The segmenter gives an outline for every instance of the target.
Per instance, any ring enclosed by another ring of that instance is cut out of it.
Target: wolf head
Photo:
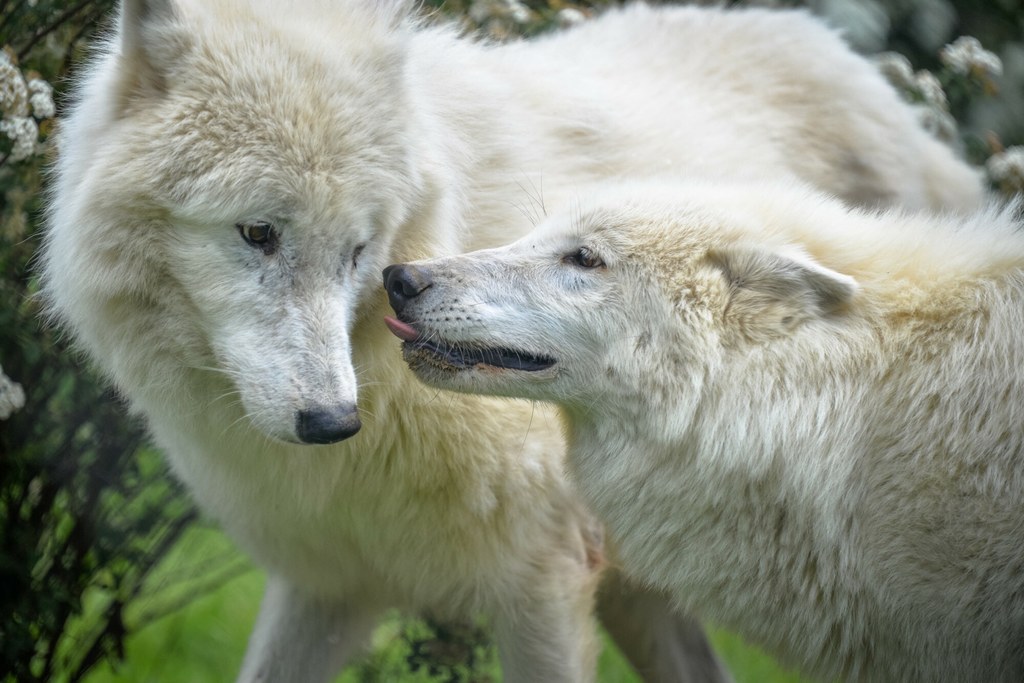
[[[77,86],[77,101],[62,126],[43,267],[44,291],[53,310],[135,404],[147,411],[160,410],[166,395],[192,391],[197,414],[214,407],[203,405],[212,390],[224,398],[221,405],[239,403],[252,424],[266,435],[289,442],[326,443],[345,438],[358,431],[357,378],[351,355],[350,334],[363,302],[373,299],[395,234],[417,196],[419,180],[410,149],[411,126],[404,86],[403,16],[382,8],[359,8],[358,3],[166,0],[124,0],[117,30]]]
[[[529,235],[505,247],[393,266],[385,270],[385,286],[398,317],[387,321],[393,332],[405,341],[403,352],[411,367],[427,384],[470,392],[557,401],[570,409],[600,413],[603,402],[622,407],[623,400],[673,402],[682,395],[698,393],[701,380],[728,349],[743,349],[790,337],[803,327],[828,321],[850,301],[857,287],[853,279],[820,265],[803,250],[800,237],[814,232],[791,228],[845,215],[838,203],[785,185],[675,183],[639,182],[599,191],[564,215],[553,215]]]

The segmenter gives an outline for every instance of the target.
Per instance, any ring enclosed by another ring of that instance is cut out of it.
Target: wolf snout
[[[296,432],[298,437],[303,443],[312,444],[330,444],[349,438],[358,432],[362,425],[356,408],[353,404],[344,403],[331,406],[315,406],[298,412],[296,418]]]
[[[396,313],[400,313],[409,300],[414,298],[431,286],[432,280],[428,270],[409,264],[397,264],[389,266],[383,270],[384,285],[387,292],[390,304]]]

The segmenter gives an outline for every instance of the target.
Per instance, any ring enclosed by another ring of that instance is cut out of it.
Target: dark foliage
[[[30,265],[40,239],[42,159],[38,156],[14,163],[7,148],[0,146],[0,339],[0,363],[5,374],[24,386],[26,405],[0,424],[0,680],[9,681],[79,680],[94,663],[123,651],[125,605],[142,591],[148,570],[163,556],[195,514],[180,491],[167,479],[156,455],[144,451],[142,426],[127,417],[123,406],[57,334],[42,323]],[[38,75],[55,84],[62,83],[73,55],[96,27],[98,18],[111,10],[113,2],[24,2],[0,2],[0,42],[28,77]],[[45,139],[49,122],[41,121],[39,130]]]

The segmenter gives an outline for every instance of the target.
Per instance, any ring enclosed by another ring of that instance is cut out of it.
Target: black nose
[[[384,285],[387,292],[390,304],[396,313],[400,313],[405,304],[431,286],[432,282],[429,272],[422,268],[407,264],[397,264],[389,266],[383,270]]]
[[[298,437],[303,443],[312,444],[328,444],[340,441],[350,437],[357,433],[361,427],[358,411],[353,404],[338,404],[331,406],[314,406],[305,410],[298,411],[296,419],[296,429]]]

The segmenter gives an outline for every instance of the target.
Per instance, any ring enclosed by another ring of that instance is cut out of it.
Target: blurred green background
[[[229,540],[214,529],[197,526],[190,529],[153,575],[157,583],[176,585],[184,579],[205,573],[199,565],[214,561],[228,568],[229,578],[217,588],[195,599],[184,596],[186,605],[128,637],[125,661],[115,664],[106,661],[84,679],[90,683],[214,683],[233,680],[242,657],[246,639],[254,623],[264,580],[263,575],[236,554]],[[374,650],[361,665],[350,669],[337,679],[339,683],[357,683],[365,681],[435,681],[447,678],[431,676],[425,668],[413,673],[407,661],[412,649],[409,642],[433,635],[421,622],[407,622],[394,615],[374,634]],[[801,679],[780,669],[771,659],[727,632],[711,629],[712,641],[738,682],[795,683]],[[609,641],[599,661],[600,682],[625,683],[639,680]],[[494,654],[485,651],[474,675],[463,680],[501,680]],[[136,609],[148,610],[143,598]]]
[[[179,682],[229,681],[235,676],[257,611],[264,577],[221,533],[204,523],[154,452],[140,427],[60,336],[40,321],[31,259],[39,243],[49,134],[63,107],[68,77],[82,61],[90,41],[111,22],[114,0],[0,0],[0,283],[0,681]],[[843,30],[853,45],[866,54],[897,51],[881,59],[880,67],[917,108],[925,125],[988,171],[993,188],[1008,194],[1024,190],[1024,11],[1018,0],[812,0],[808,2],[757,2],[763,5],[806,5]],[[376,631],[372,652],[339,681],[500,680],[486,631],[474,626],[435,625],[393,616]],[[455,0],[433,3],[441,13],[497,40],[517,39],[582,20],[604,1],[571,3],[560,0]],[[755,649],[712,627],[713,643],[739,682],[797,681]],[[944,56],[943,47],[963,35],[976,36],[992,55],[966,67]],[[600,663],[600,679],[609,683],[636,680],[614,648],[607,645]]]

